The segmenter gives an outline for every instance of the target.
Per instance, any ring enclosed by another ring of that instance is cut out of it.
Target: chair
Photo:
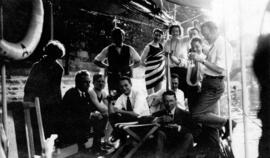
[[[159,124],[153,123],[143,124],[139,124],[139,122],[127,122],[123,123],[118,123],[114,126],[123,130],[127,133],[129,137],[129,141],[128,141],[124,144],[116,151],[112,157],[113,158],[117,158],[126,146],[132,145],[132,147],[129,151],[125,156],[124,158],[131,158],[135,152],[139,149],[148,138],[158,130],[159,126]],[[141,134],[137,133],[138,129],[139,131],[143,130],[147,130],[143,135],[139,135]]]

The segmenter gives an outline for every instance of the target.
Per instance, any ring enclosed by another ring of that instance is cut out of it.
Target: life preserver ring
[[[42,0],[32,0],[33,8],[32,16],[30,24],[26,35],[23,40],[17,43],[12,43],[7,41],[3,39],[0,40],[0,56],[10,59],[17,60],[21,60],[26,58],[32,54],[38,44],[42,34],[44,18],[44,10]]]

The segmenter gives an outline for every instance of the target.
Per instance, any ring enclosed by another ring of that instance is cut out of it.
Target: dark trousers
[[[217,115],[218,111],[217,107],[217,103],[224,91],[224,83],[223,79],[219,79],[205,78],[202,83],[202,88],[201,92],[198,97],[198,99],[194,107],[193,106],[190,110],[193,118],[204,125],[215,128],[220,128],[226,124],[227,119],[221,117]]]
[[[91,119],[91,123],[94,131],[93,136],[93,147],[99,149],[101,145],[101,139],[104,135],[105,128],[108,120],[108,117],[104,116],[103,117],[102,119],[97,118],[99,117],[94,117]]]
[[[224,91],[224,83],[223,79],[213,78],[204,78],[203,82],[202,83],[202,88],[201,92],[198,97],[198,99],[195,105],[195,106],[190,109],[192,116],[195,120],[203,124],[204,129],[203,127],[202,133],[204,133],[203,140],[204,138],[207,145],[211,144],[211,146],[218,147],[219,145],[219,134],[218,129],[219,129],[224,126],[227,120],[227,119],[223,118],[219,116],[218,115],[217,103]]]
[[[160,157],[161,158],[165,157],[172,158],[185,158],[188,156],[188,152],[193,146],[193,137],[191,133],[176,132],[178,131],[174,129],[162,129],[157,132],[157,141],[156,154],[155,152],[156,157]]]

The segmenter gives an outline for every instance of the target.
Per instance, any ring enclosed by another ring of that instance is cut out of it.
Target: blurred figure
[[[270,67],[270,61],[269,63],[270,55],[270,42],[269,44],[270,38],[270,34],[263,36],[259,38],[257,47],[255,53],[253,64],[253,66],[254,72],[257,78],[260,85],[260,95],[261,107],[258,113],[258,118],[260,118],[262,122],[262,134],[260,138],[259,145],[259,158],[265,158],[269,157],[270,153],[270,139],[269,141],[270,128],[269,124],[270,116],[269,104],[270,90],[269,85],[270,77],[269,73]]]
[[[62,43],[56,40],[53,40],[48,42],[48,43],[44,48],[44,52],[45,56],[38,62],[34,63],[28,78],[25,85],[24,92],[24,101],[28,101],[33,102],[35,101],[35,97],[39,97],[43,124],[44,126],[45,137],[48,138],[50,134],[57,133],[57,130],[61,124],[58,120],[59,113],[59,107],[62,99],[61,92],[61,81],[63,73],[63,68],[57,60],[65,55],[65,49]],[[31,113],[33,126],[35,126],[36,119],[35,115],[37,115],[34,108]]]
[[[119,80],[121,76],[125,76],[132,77],[132,68],[139,66],[141,58],[140,57],[136,50],[131,46],[123,43],[124,41],[125,32],[121,29],[117,27],[112,30],[112,44],[106,47],[95,57],[94,62],[97,66],[104,68],[106,68],[107,72],[108,80],[108,84],[109,92],[116,91],[118,96],[122,93],[121,92],[119,88]],[[107,63],[103,62],[107,59]]]
[[[141,56],[141,59],[142,63],[145,67],[145,76],[146,86],[148,94],[149,95],[160,90],[162,81],[163,81],[165,72],[165,65],[164,54],[162,53],[163,47],[161,43],[160,44],[161,37],[162,39],[163,31],[157,28],[153,30],[153,41],[152,41],[146,45]]]

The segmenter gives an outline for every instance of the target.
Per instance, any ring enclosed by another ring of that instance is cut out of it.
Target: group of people
[[[94,87],[90,89],[91,75],[87,70],[78,71],[75,76],[75,86],[67,91],[62,100],[60,85],[63,69],[56,59],[62,57],[65,53],[63,45],[57,41],[50,41],[44,51],[47,56],[34,65],[25,86],[25,101],[33,101],[34,97],[39,97],[43,116],[46,138],[52,133],[58,133],[64,141],[79,143],[79,149],[85,149],[84,144],[89,136],[92,126],[93,132],[93,151],[101,151],[101,139],[109,122],[113,129],[111,142],[119,139],[123,143],[126,138],[125,133],[113,125],[119,122],[128,122],[147,117],[153,122],[161,124],[160,129],[155,133],[157,146],[156,157],[163,157],[167,147],[174,149],[169,157],[187,157],[188,151],[192,150],[196,141],[198,147],[206,147],[215,153],[219,153],[220,130],[225,127],[223,138],[228,138],[230,126],[234,127],[237,124],[217,115],[217,103],[224,91],[224,78],[231,62],[226,60],[226,52],[231,52],[231,46],[220,34],[215,22],[207,21],[199,27],[188,28],[189,37],[181,37],[183,31],[181,25],[172,25],[169,29],[170,38],[164,44],[160,42],[164,32],[160,29],[153,29],[153,41],[147,44],[141,56],[132,46],[123,43],[125,34],[123,30],[117,27],[112,30],[112,44],[104,48],[94,59],[94,63],[98,66],[106,69],[106,75],[94,74],[92,78]],[[132,69],[140,65],[145,66],[145,80],[148,96],[143,95],[142,91],[134,90],[132,82]],[[166,76],[170,81],[171,86],[166,89],[161,89],[166,72],[171,74]],[[104,90],[105,84],[105,77],[107,75],[108,93]]]

